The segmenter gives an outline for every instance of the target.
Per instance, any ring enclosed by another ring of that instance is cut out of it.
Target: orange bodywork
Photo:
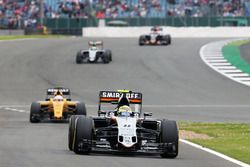
[[[66,112],[71,112],[71,113],[73,112],[72,107],[76,108],[75,107],[77,102],[69,101],[66,100],[68,99],[64,99],[61,101],[54,101],[53,98],[51,98],[47,101],[40,101],[40,104],[42,109],[44,108],[43,112],[53,112],[54,118],[55,119],[62,119],[63,117],[63,113]]]

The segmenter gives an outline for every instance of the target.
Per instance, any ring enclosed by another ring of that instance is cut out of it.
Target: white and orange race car
[[[71,101],[70,94],[70,90],[66,88],[56,87],[58,88],[51,88],[47,89],[47,93],[45,101],[42,101],[32,102],[31,106],[30,115],[30,121],[31,123],[35,123],[39,122],[43,120],[68,120],[71,115],[86,115],[86,108],[84,103],[82,102],[75,101]]]
[[[164,158],[175,158],[178,154],[178,144],[179,136],[176,121],[173,121],[165,119],[147,119],[153,114],[149,113],[142,113],[142,94],[138,92],[127,91],[121,90],[123,91],[101,91],[99,95],[100,100],[98,113],[99,117],[73,116],[70,118],[68,138],[68,148],[78,154],[88,154],[91,152],[117,152],[128,153],[159,154]],[[112,108],[109,108],[108,104],[116,106]]]

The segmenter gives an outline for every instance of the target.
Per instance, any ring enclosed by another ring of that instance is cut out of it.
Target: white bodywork
[[[159,34],[157,33],[150,33],[150,41],[151,43],[155,43],[156,41],[156,39]]]
[[[131,147],[135,144],[137,143],[137,138],[136,131],[137,127],[136,129],[137,118],[131,117],[117,117],[116,119],[118,126],[118,142],[122,144],[123,146],[127,147]],[[123,140],[121,141],[119,141],[119,136],[122,136],[123,138]],[[133,143],[132,138],[133,137],[135,137],[135,141]]]
[[[90,48],[89,50],[82,50],[82,54],[88,52],[89,54],[89,56],[87,57],[90,62],[93,62],[97,60],[97,56],[96,58],[98,52],[102,52],[102,53],[106,51],[102,50],[94,49]]]
[[[90,62],[95,61],[97,52],[99,51],[96,50],[91,50],[87,51],[89,52],[89,61],[92,61]]]

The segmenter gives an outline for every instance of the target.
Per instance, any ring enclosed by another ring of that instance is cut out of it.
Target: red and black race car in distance
[[[30,122],[32,123],[36,123],[40,122],[44,120],[55,120],[60,121],[64,120],[69,120],[70,116],[73,115],[86,115],[87,112],[86,109],[84,102],[72,101],[71,102],[70,89],[67,88],[58,87],[54,88],[51,88],[47,89],[47,93],[46,98],[44,101],[40,101],[32,102],[30,112]]]
[[[152,116],[152,113],[142,113],[142,95],[140,92],[136,92],[121,90],[123,91],[101,91],[99,95],[99,103],[98,116],[94,117],[95,116],[90,117],[73,115],[70,119],[68,137],[68,144],[69,150],[73,151],[77,154],[88,154],[92,152],[106,152],[132,154],[159,154],[164,158],[175,158],[178,154],[178,148],[179,134],[177,125],[175,121],[164,119],[153,119],[148,117]]]
[[[170,45],[171,43],[171,36],[168,34],[163,34],[163,29],[160,27],[152,27],[151,30],[152,31],[148,34],[141,35],[139,38],[139,44],[140,46],[147,45]]]

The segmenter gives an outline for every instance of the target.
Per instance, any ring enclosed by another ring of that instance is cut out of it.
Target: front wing
[[[174,144],[172,143],[149,143],[142,146],[138,149],[129,148],[119,149],[115,149],[111,147],[110,146],[108,142],[99,142],[87,140],[82,140],[84,146],[85,144],[85,148],[82,149],[86,149],[86,147],[87,145],[90,149],[91,147],[91,152],[102,153],[116,153],[135,154],[162,154],[167,151],[168,149],[170,154],[171,153],[173,149]],[[79,149],[80,152],[81,148],[81,146]]]

